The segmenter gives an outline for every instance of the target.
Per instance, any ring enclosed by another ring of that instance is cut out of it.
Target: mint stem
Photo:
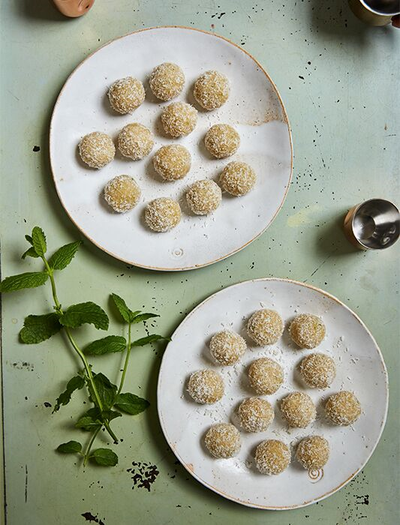
[[[89,455],[93,444],[101,428],[100,426],[98,429],[96,429],[92,435],[85,454],[84,453],[84,457],[83,466],[86,466],[88,461],[90,457]]]
[[[96,400],[97,405],[102,413],[103,410],[103,405],[94,382],[91,368],[85,356],[74,339],[68,327],[63,327],[70,343],[82,361],[92,390]],[[62,307],[57,295],[53,269],[49,265],[45,256],[41,256],[44,263],[50,279],[53,299],[54,301],[56,312],[61,316],[63,313]],[[118,439],[109,426],[109,422],[104,422],[105,427],[115,443],[118,443]]]
[[[125,379],[126,374],[129,362],[130,355],[131,349],[131,323],[129,323],[128,328],[128,340],[127,351],[124,365],[120,384],[117,394],[118,395],[121,393]]]

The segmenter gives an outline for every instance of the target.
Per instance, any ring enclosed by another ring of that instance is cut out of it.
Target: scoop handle
[[[85,14],[90,10],[93,5],[95,0],[53,0],[53,3],[62,14],[68,17],[74,18],[79,17]]]

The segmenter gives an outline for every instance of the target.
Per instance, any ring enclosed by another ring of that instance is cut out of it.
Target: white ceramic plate
[[[115,257],[134,265],[157,270],[185,270],[206,266],[239,251],[261,234],[273,220],[283,203],[291,180],[292,150],[289,124],[280,96],[270,78],[254,58],[234,44],[213,34],[188,28],[174,27],[161,27],[136,32],[109,43],[87,58],[70,76],[60,94],[55,107],[50,128],[50,153],[52,170],[58,194],[65,209],[75,224],[94,244]],[[151,95],[146,82],[154,66],[166,61],[175,62],[184,70],[186,81],[184,92],[176,100],[193,102],[191,88],[195,79],[206,70],[217,69],[228,76],[231,86],[231,94],[227,103],[215,112],[199,112],[198,125],[193,133],[177,141],[167,139],[160,134],[158,121],[161,110],[167,103],[158,103]],[[153,154],[161,145],[178,142],[188,147],[192,155],[192,168],[186,179],[173,183],[165,183],[153,172],[151,156],[136,162],[124,159],[118,153],[114,161],[99,171],[86,168],[78,157],[77,146],[82,136],[93,131],[104,131],[115,137],[120,129],[130,122],[139,122],[153,129],[156,142]],[[230,160],[242,160],[252,165],[258,174],[257,188],[242,199],[224,196],[222,205],[211,217],[195,217],[184,213],[180,225],[171,232],[160,234],[153,233],[144,226],[142,220],[145,203],[157,197],[167,196],[181,200],[186,187],[199,178],[214,178]],[[136,208],[127,214],[113,214],[104,203],[101,194],[106,182],[118,174],[128,174],[136,178],[142,190],[142,200]],[[113,81],[129,75],[144,81],[147,93],[146,102],[131,115],[121,116],[111,110],[106,95],[107,89]],[[241,145],[236,155],[228,159],[212,160],[202,146],[205,133],[214,123],[230,123],[241,134]]]
[[[169,444],[180,461],[195,478],[207,487],[228,499],[252,507],[281,510],[305,506],[327,497],[345,485],[364,467],[378,443],[385,423],[388,404],[388,378],[382,355],[372,336],[357,315],[334,297],[320,290],[298,282],[276,279],[260,279],[233,285],[211,296],[192,311],[176,330],[164,354],[158,382],[158,408],[162,429]],[[278,344],[262,348],[251,346],[244,329],[246,320],[256,310],[264,307],[276,309],[287,323],[298,313],[312,313],[322,317],[327,329],[327,337],[317,349],[335,358],[337,375],[329,390],[317,390],[306,388],[295,372],[295,367],[302,358],[314,350],[298,350],[287,335],[287,329]],[[285,382],[275,395],[266,396],[275,408],[275,420],[267,431],[255,434],[242,433],[242,447],[238,456],[231,459],[213,459],[205,449],[203,439],[208,427],[218,422],[236,422],[234,410],[242,400],[255,394],[248,385],[245,370],[254,359],[263,356],[270,356],[281,364],[285,372]],[[332,455],[323,470],[306,472],[294,459],[286,471],[277,476],[265,476],[256,471],[253,461],[254,448],[261,441],[272,438],[282,440],[293,448],[300,439],[310,434],[321,434],[329,440]],[[207,346],[210,336],[224,328],[230,328],[240,333],[248,340],[249,348],[241,363],[231,367],[223,367],[213,364]],[[306,429],[288,429],[280,415],[277,402],[292,390],[306,391],[317,405],[318,419]],[[193,402],[186,392],[187,379],[192,372],[207,367],[211,367],[221,372],[225,383],[225,396],[215,405],[199,405]],[[363,411],[358,421],[350,427],[336,427],[328,423],[323,415],[322,400],[329,394],[342,390],[353,390],[360,401]]]

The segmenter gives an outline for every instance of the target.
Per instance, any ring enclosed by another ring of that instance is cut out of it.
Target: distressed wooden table
[[[22,264],[20,257],[25,248],[23,237],[36,223],[45,229],[52,247],[80,238],[58,201],[51,178],[48,156],[48,125],[54,102],[67,76],[82,59],[108,40],[143,27],[159,25],[186,25],[214,31],[240,44],[260,61],[278,85],[292,124],[295,151],[293,184],[281,213],[263,236],[237,255],[210,267],[187,273],[154,273],[128,267],[104,254],[86,241],[77,259],[59,279],[60,294],[65,304],[90,299],[107,308],[109,291],[128,297],[132,304],[159,312],[158,332],[170,333],[193,307],[210,294],[226,286],[250,278],[273,276],[291,278],[316,285],[337,296],[359,314],[378,341],[389,369],[391,400],[387,424],[379,446],[365,469],[342,490],[321,503],[303,509],[279,513],[254,510],[230,502],[210,492],[188,476],[167,446],[157,419],[155,394],[162,349],[138,348],[128,379],[131,389],[148,398],[152,404],[147,412],[118,424],[125,441],[117,447],[121,462],[113,469],[79,468],[70,458],[59,456],[53,450],[59,443],[73,438],[72,421],[83,400],[79,396],[58,415],[51,415],[54,400],[78,365],[59,336],[37,346],[23,346],[17,337],[25,315],[52,307],[47,287],[3,297],[2,372],[6,515],[8,524],[83,524],[85,520],[105,525],[143,524],[258,523],[281,524],[392,524],[399,521],[399,407],[398,246],[379,253],[356,253],[344,238],[340,226],[345,211],[352,205],[373,196],[394,199],[399,196],[398,95],[400,56],[400,33],[391,28],[368,28],[354,18],[345,1],[273,1],[254,3],[248,0],[184,1],[98,0],[90,13],[81,19],[67,20],[53,10],[46,0],[3,0],[1,7],[2,157],[1,218],[2,276],[34,269],[35,261]],[[106,360],[110,373],[115,373],[115,359]],[[122,331],[115,320],[112,329]],[[83,330],[83,338],[89,337],[89,330]]]

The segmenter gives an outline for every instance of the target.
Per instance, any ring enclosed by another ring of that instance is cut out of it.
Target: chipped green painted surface
[[[295,524],[393,524],[400,520],[397,490],[399,442],[398,266],[399,245],[381,253],[356,253],[343,237],[340,227],[344,212],[355,203],[374,196],[395,199],[399,196],[398,93],[400,57],[400,33],[390,28],[368,28],[353,17],[344,0],[322,3],[316,0],[252,2],[248,0],[181,1],[98,0],[90,13],[79,20],[66,20],[53,11],[46,1],[3,0],[1,7],[2,134],[1,239],[3,276],[23,270],[19,255],[25,249],[23,237],[36,223],[42,226],[55,246],[81,237],[59,204],[50,175],[47,144],[49,119],[55,99],[68,74],[87,55],[108,40],[142,27],[177,24],[212,30],[239,43],[262,63],[278,86],[290,118],[295,146],[294,179],[286,202],[275,222],[261,238],[227,261],[194,272],[163,274],[130,268],[102,253],[86,241],[76,261],[60,278],[60,294],[65,304],[88,297],[107,308],[107,293],[112,291],[129,298],[133,306],[152,308],[162,315],[156,326],[161,333],[170,332],[197,303],[220,288],[245,279],[268,276],[287,277],[314,284],[337,296],[358,313],[377,339],[389,368],[391,400],[387,425],[380,444],[364,471],[340,492],[314,506],[281,514],[244,508],[214,495],[188,476],[167,447],[157,419],[155,393],[161,354],[149,348],[137,349],[127,381],[138,394],[148,398],[153,406],[145,413],[121,422],[120,433],[125,439],[118,447],[121,463],[111,470],[79,469],[67,458],[56,455],[52,450],[61,442],[75,437],[67,428],[83,400],[77,396],[73,406],[51,417],[51,405],[77,365],[58,337],[35,348],[19,345],[17,335],[26,314],[50,308],[50,296],[45,288],[3,297],[3,376],[8,524],[82,524],[89,521],[110,525],[130,523],[157,524],[244,523]],[[116,373],[115,359],[104,358],[110,375]],[[82,339],[90,338],[90,330],[83,330]],[[35,260],[25,264],[26,271],[34,267]],[[113,321],[116,333],[121,327]]]

